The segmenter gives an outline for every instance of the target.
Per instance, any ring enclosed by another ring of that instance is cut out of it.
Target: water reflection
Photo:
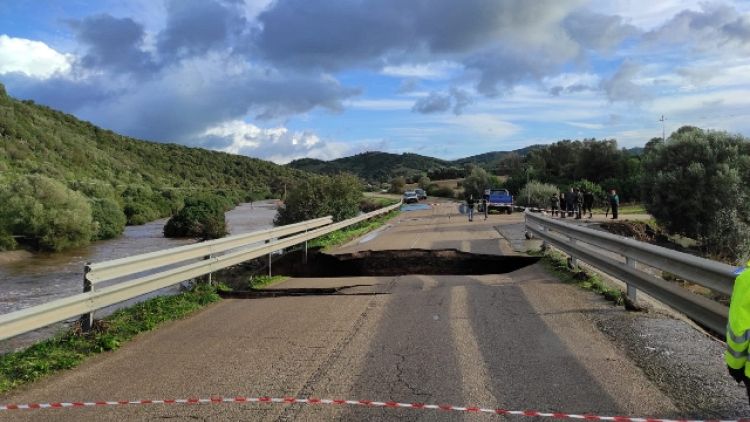
[[[96,242],[84,247],[59,253],[34,253],[12,262],[0,263],[0,315],[13,311],[82,292],[83,268],[86,262],[99,262],[195,243],[190,239],[174,239],[164,238],[162,231],[167,219],[161,219],[139,226],[128,226],[120,238]],[[263,201],[252,204],[245,203],[226,213],[229,234],[239,234],[273,227],[273,219],[276,213],[276,205],[274,201]],[[46,335],[60,327],[45,330],[0,343],[0,352],[15,348]],[[167,291],[177,291],[174,286]]]

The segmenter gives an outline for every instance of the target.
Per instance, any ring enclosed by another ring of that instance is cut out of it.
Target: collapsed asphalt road
[[[720,415],[709,409],[686,409],[657,382],[658,374],[644,372],[620,343],[601,331],[600,320],[626,318],[627,312],[594,294],[557,281],[537,263],[499,274],[455,275],[416,274],[293,278],[274,286],[270,290],[329,289],[352,294],[280,296],[253,300],[227,299],[191,317],[143,335],[116,352],[104,354],[73,370],[2,398],[3,402],[75,401],[224,396],[316,397],[468,405],[563,412],[679,418],[685,416],[728,416],[747,410],[744,402]],[[208,420],[418,420],[497,419],[495,415],[456,414],[430,410],[239,403],[223,405],[187,406],[138,406],[48,410],[0,415],[25,420],[97,420],[203,419]],[[377,236],[363,243],[359,239],[334,252],[348,257],[364,250],[450,249],[488,255],[502,255],[511,248],[493,226],[517,223],[520,216],[492,215],[487,222],[468,222],[456,216],[433,210],[402,215]]]

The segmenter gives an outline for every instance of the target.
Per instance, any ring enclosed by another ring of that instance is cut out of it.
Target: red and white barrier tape
[[[514,410],[456,406],[444,404],[404,403],[389,401],[347,400],[287,397],[283,398],[257,397],[240,397],[229,398],[219,397],[179,399],[115,401],[77,402],[64,402],[17,404],[0,405],[0,411],[46,409],[146,405],[162,404],[166,405],[181,404],[179,405],[203,404],[244,403],[279,404],[336,405],[346,405],[370,407],[395,408],[404,408],[422,410],[437,410],[459,412],[482,413],[531,417],[542,417],[560,419],[578,419],[592,421],[636,422],[750,422],[750,419],[744,419],[720,421],[696,420],[681,420],[616,416],[603,416],[588,414],[571,414],[559,412],[542,412],[534,410]]]

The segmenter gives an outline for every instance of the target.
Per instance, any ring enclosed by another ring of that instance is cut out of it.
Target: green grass
[[[398,215],[399,211],[391,211],[391,212],[345,228],[315,239],[309,243],[309,247],[314,248],[318,248],[328,249],[342,245],[357,237],[361,236],[382,226],[388,221]]]
[[[95,328],[89,333],[82,333],[75,327],[52,338],[36,344],[24,350],[0,356],[0,393],[6,392],[21,385],[37,380],[61,370],[73,368],[80,364],[89,356],[116,349],[139,333],[152,330],[164,322],[182,318],[203,307],[220,299],[215,288],[201,283],[189,291],[171,296],[159,296],[125,309],[119,310],[95,324]]]
[[[270,277],[266,275],[257,275],[249,278],[248,282],[250,289],[254,290],[261,289],[280,282],[287,280],[288,278],[287,276],[279,275],[272,276]]]
[[[367,198],[372,200],[381,207],[385,207],[393,205],[399,202],[400,198],[401,197],[393,198],[395,197],[390,197],[374,195],[375,196],[368,196]]]
[[[610,287],[603,281],[599,275],[588,272],[582,269],[572,270],[567,266],[567,256],[558,252],[548,250],[547,252],[537,251],[529,251],[530,255],[541,256],[543,265],[552,273],[562,281],[570,284],[574,284],[584,289],[592,291],[602,295],[608,300],[612,301],[618,305],[623,305],[625,300],[625,294],[619,289]]]
[[[644,205],[640,203],[628,203],[626,204],[620,204],[618,211],[618,214],[622,215],[639,214],[648,214],[647,210],[646,210]],[[598,208],[594,210],[597,213],[604,213],[607,208]],[[611,209],[610,212],[611,215]]]

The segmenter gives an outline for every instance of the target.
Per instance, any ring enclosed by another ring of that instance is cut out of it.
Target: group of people
[[[552,194],[550,198],[550,206],[553,217],[559,214],[561,218],[575,215],[575,219],[581,219],[583,215],[588,214],[588,218],[592,218],[593,214],[592,210],[594,202],[594,193],[586,189],[570,188],[568,192],[557,194]],[[613,188],[608,196],[609,204],[607,216],[610,208],[612,212],[612,219],[618,219],[619,201],[619,197]]]

